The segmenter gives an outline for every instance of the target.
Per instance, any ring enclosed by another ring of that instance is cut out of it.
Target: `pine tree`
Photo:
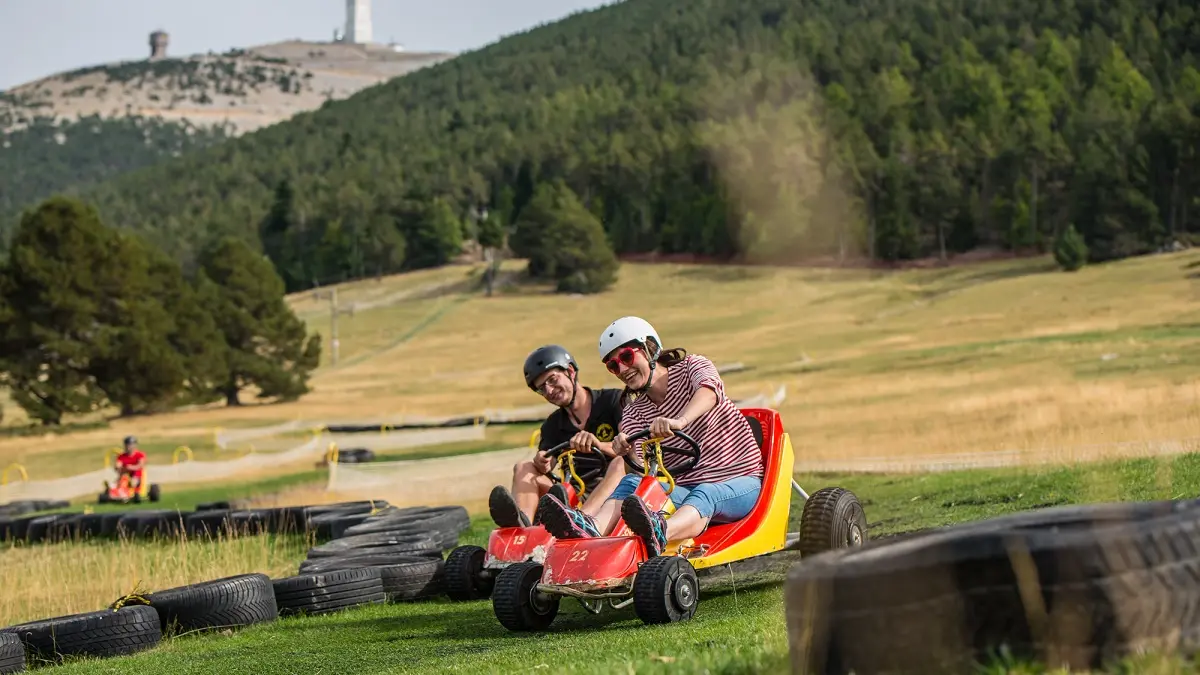
[[[216,387],[230,405],[240,405],[240,392],[249,385],[259,389],[258,397],[293,400],[310,391],[307,384],[311,371],[319,365],[320,335],[315,334],[305,339],[305,325],[285,303],[283,282],[267,259],[253,251],[245,242],[233,237],[227,237],[209,245],[201,252],[198,290],[203,305],[210,307],[217,327],[225,340],[225,374]]]

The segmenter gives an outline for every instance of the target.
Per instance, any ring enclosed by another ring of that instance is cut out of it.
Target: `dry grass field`
[[[1015,449],[1078,458],[1069,447],[1200,436],[1200,252],[1188,251],[1088,267],[1072,275],[1057,271],[1048,257],[923,270],[883,271],[626,263],[613,290],[594,296],[568,296],[517,284],[488,299],[473,284],[476,267],[456,266],[340,285],[338,305],[356,312],[339,316],[340,360],[330,364],[328,299],[304,292],[289,299],[299,315],[326,338],[323,366],[312,379],[313,392],[295,404],[208,408],[112,422],[110,428],[0,440],[0,463],[22,462],[35,480],[100,467],[103,450],[133,432],[152,448],[152,461],[168,461],[174,447],[190,443],[199,459],[216,459],[211,440],[213,429],[263,425],[298,419],[314,423],[392,415],[452,415],[541,403],[523,384],[517,370],[527,351],[546,342],[562,342],[575,352],[589,386],[612,386],[593,345],[602,327],[618,316],[637,313],[653,322],[668,344],[708,356],[719,365],[741,361],[748,369],[725,376],[730,393],[741,398],[788,388],[781,410],[801,459],[921,455]],[[488,436],[497,446],[516,437],[496,426]],[[8,404],[5,424],[21,423],[20,409]],[[508,271],[520,270],[520,261],[507,262]]]

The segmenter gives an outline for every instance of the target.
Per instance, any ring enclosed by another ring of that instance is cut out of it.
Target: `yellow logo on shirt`
[[[613,427],[607,423],[603,423],[596,429],[595,436],[602,442],[609,442],[615,438],[615,432]]]

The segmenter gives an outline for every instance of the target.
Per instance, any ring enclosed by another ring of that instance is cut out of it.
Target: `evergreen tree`
[[[614,284],[619,264],[600,223],[585,207],[574,192],[561,182],[540,184],[535,190],[532,198],[523,209],[515,227],[514,240],[520,248],[521,254],[529,258],[529,273],[536,278],[557,280],[557,290],[561,292],[584,293],[598,293]]]
[[[209,245],[201,254],[198,287],[202,305],[209,307],[225,343],[225,374],[216,387],[230,405],[240,405],[239,393],[249,385],[259,389],[258,397],[293,400],[309,391],[307,384],[311,371],[319,365],[320,335],[315,334],[305,339],[305,325],[285,303],[283,282],[268,260],[237,238],[225,237]]]

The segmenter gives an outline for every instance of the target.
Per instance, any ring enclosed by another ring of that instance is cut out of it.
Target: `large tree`
[[[257,387],[259,398],[293,400],[308,392],[308,378],[319,363],[321,341],[319,333],[306,337],[305,325],[285,303],[283,281],[267,259],[237,237],[223,237],[201,251],[198,286],[201,301],[210,311],[227,347],[224,356],[225,372],[216,387],[230,405],[240,405],[239,393],[248,386]]]

